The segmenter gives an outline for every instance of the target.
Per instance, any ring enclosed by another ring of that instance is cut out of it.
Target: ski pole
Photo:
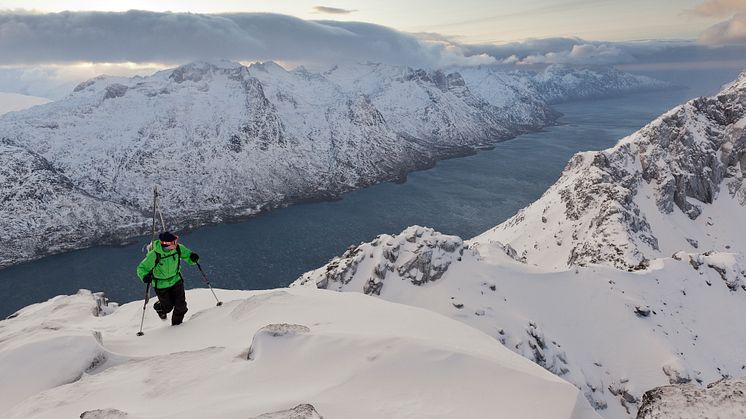
[[[158,190],[157,186],[154,186],[153,194],[153,213],[152,230],[152,234],[151,243],[155,240],[156,236],[156,216],[158,209],[157,201],[158,197]],[[136,336],[143,336],[144,332],[142,331],[147,304],[148,304],[150,295],[149,293],[150,287],[150,283],[146,284],[145,296],[141,321],[140,329]],[[163,224],[162,218],[161,214],[161,220]]]
[[[202,269],[200,264],[197,262],[196,264],[205,282],[208,286],[211,291],[217,302],[216,306],[221,306],[223,303],[219,300],[214,291],[206,275]]]
[[[149,299],[150,293],[149,295],[150,284],[149,282],[146,286],[145,298],[144,303],[142,316],[141,321],[140,329],[138,333],[137,332],[137,336],[143,336],[144,332],[142,331],[146,309]]]

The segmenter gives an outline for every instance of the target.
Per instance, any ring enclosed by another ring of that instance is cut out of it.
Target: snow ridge
[[[736,83],[712,97],[695,99],[668,112],[608,150],[575,154],[557,182],[538,200],[502,224],[475,238],[475,242],[498,241],[511,244],[530,263],[553,269],[562,269],[574,265],[609,263],[620,269],[640,269],[651,259],[670,255],[677,250],[702,248],[724,251],[740,241],[746,231],[741,224],[731,222],[746,203],[746,189],[743,182],[746,165],[746,89],[743,83]]]
[[[190,311],[184,324],[174,327],[163,323],[148,309],[143,336],[136,337],[143,301],[133,302],[97,313],[101,298],[85,291],[73,296],[62,296],[21,309],[13,319],[0,321],[0,381],[2,418],[165,418],[201,419],[206,417],[271,419],[367,418],[440,418],[498,416],[552,419],[598,419],[577,388],[502,347],[498,342],[470,327],[428,311],[353,294],[299,288],[264,291],[218,291],[224,304],[217,308],[210,290],[187,290]]]

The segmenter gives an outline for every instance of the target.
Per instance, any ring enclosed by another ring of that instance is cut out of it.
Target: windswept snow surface
[[[129,78],[100,76],[80,84],[66,99],[0,117],[0,241],[0,267],[93,244],[119,244],[148,230],[152,187],[159,184],[172,229],[188,228],[247,216],[295,202],[337,197],[344,192],[383,181],[401,179],[410,171],[430,166],[438,159],[473,152],[476,148],[554,123],[558,115],[548,104],[542,87],[551,79],[556,86],[570,81],[564,72],[546,75],[523,72],[502,76],[487,68],[469,71],[475,89],[459,73],[371,64],[336,67],[319,74],[300,68],[289,71],[272,62],[249,65],[218,61],[192,63],[144,77]],[[650,80],[614,73],[621,80],[611,89],[598,91],[598,70],[581,70],[566,93],[583,87],[606,95],[662,86]]]
[[[101,307],[100,298],[83,291],[73,296],[62,296],[20,310],[14,318],[0,322],[0,410],[5,418],[255,418],[474,418],[499,417],[548,419],[555,418],[598,418],[577,388],[510,351],[482,332],[427,310],[391,303],[354,293],[345,294],[306,288],[254,292],[215,290],[225,303],[219,308],[208,289],[187,291],[190,310],[184,324],[174,327],[160,321],[149,306],[142,338],[137,336],[143,301],[136,301],[117,308]]]
[[[634,418],[644,392],[666,384],[704,384],[729,376],[746,376],[746,330],[741,319],[746,318],[746,191],[743,180],[746,163],[746,72],[715,97],[695,99],[667,113],[607,151],[580,153],[574,156],[558,181],[537,201],[506,222],[468,241],[414,225],[397,235],[380,235],[373,241],[355,246],[319,269],[306,273],[292,285],[366,293],[391,301],[423,307],[473,326],[580,388],[599,413],[608,418]]]
[[[375,295],[387,300],[426,308],[478,328],[515,352],[528,358],[579,387],[594,407],[606,418],[633,418],[644,391],[670,383],[715,381],[725,375],[739,376],[746,373],[746,331],[739,319],[746,317],[746,292],[743,288],[746,266],[742,253],[677,254],[675,258],[663,258],[652,261],[648,270],[628,272],[601,265],[581,267],[563,271],[549,271],[521,263],[509,246],[473,244],[469,248],[459,237],[443,235],[426,228],[411,227],[396,236],[382,235],[372,242],[356,246],[318,270],[307,273],[294,284]]]

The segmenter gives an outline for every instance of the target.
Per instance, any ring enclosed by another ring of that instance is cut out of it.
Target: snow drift
[[[142,311],[142,300],[101,311],[95,297],[87,292],[57,298],[22,309],[14,318],[0,322],[1,409],[5,418],[55,418],[68,417],[99,418],[319,418],[442,418],[500,416],[530,418],[597,418],[577,388],[502,347],[497,341],[472,328],[423,309],[386,302],[359,294],[344,294],[298,288],[256,292],[217,290],[226,304],[217,308],[208,290],[191,290],[186,293],[191,308],[184,324],[170,327],[149,310],[143,337],[136,336]]]

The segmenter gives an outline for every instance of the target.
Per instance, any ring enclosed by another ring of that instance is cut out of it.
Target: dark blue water
[[[689,84],[691,89],[631,95],[613,99],[575,102],[556,106],[565,115],[560,119],[561,125],[498,144],[494,149],[471,156],[439,162],[434,169],[412,173],[405,184],[385,183],[347,194],[340,201],[297,205],[272,212],[242,223],[205,227],[182,236],[181,242],[202,255],[202,264],[215,287],[237,289],[263,289],[286,286],[305,271],[319,267],[352,244],[370,240],[380,233],[397,233],[409,225],[417,224],[432,227],[442,232],[469,238],[501,222],[537,198],[556,180],[570,157],[577,151],[605,149],[613,145],[618,139],[635,131],[668,109],[694,96],[711,94],[737,74],[736,70],[717,73],[707,72],[677,73],[677,81]],[[144,288],[134,274],[136,266],[143,256],[144,238],[140,244],[121,248],[101,247],[72,252],[9,268],[0,271],[0,319],[24,306],[62,294],[71,294],[82,288],[105,292],[112,300],[122,302],[142,298]],[[187,288],[204,286],[195,268],[184,266]]]

